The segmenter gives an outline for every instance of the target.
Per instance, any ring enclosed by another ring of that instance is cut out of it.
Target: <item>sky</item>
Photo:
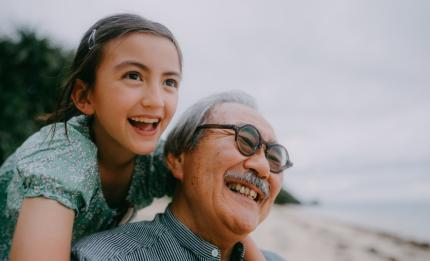
[[[82,35],[96,20],[114,13],[131,12],[162,23],[172,30],[181,45],[184,57],[184,78],[181,84],[179,107],[173,123],[185,109],[200,98],[216,92],[238,89],[247,92],[256,98],[262,113],[272,124],[280,142],[288,148],[294,167],[284,173],[285,187],[301,200],[318,200],[322,202],[430,201],[430,2],[414,0],[405,1],[387,0],[298,1],[270,0],[166,1],[162,0],[112,1],[79,0],[69,1],[41,0],[35,1],[13,0],[0,0],[0,35],[12,35],[17,27],[24,26],[35,29],[41,36],[49,37],[58,45],[70,49],[76,48]]]

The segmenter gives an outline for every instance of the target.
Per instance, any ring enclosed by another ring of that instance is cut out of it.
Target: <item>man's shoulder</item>
[[[130,254],[138,250],[152,248],[167,231],[166,227],[165,227],[156,220],[152,221],[147,221],[125,224],[113,229],[94,234],[86,237],[74,244],[72,251],[73,256],[73,260],[113,260]]]

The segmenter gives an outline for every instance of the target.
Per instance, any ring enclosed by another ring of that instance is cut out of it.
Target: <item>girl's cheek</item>
[[[176,92],[175,94],[171,95],[167,100],[167,102],[166,106],[170,112],[171,115],[169,116],[174,116],[172,115],[176,112],[178,100],[178,96]]]

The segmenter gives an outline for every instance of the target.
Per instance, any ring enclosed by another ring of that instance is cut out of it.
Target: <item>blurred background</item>
[[[225,90],[240,89],[256,97],[262,112],[273,125],[281,143],[285,144],[295,165],[285,172],[285,189],[301,202],[306,211],[376,228],[419,241],[430,242],[430,152],[430,2],[425,0],[398,1],[390,0],[307,1],[259,0],[181,1],[108,1],[0,0],[0,157],[1,163],[27,137],[41,126],[33,120],[37,114],[51,110],[55,103],[57,90],[62,77],[83,33],[97,20],[113,13],[132,12],[162,23],[172,30],[181,45],[184,56],[184,78],[181,85],[178,111],[173,121],[192,103],[209,94]]]

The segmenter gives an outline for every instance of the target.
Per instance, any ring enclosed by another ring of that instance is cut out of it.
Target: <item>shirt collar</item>
[[[174,237],[176,237],[179,243],[183,246],[188,249],[195,254],[204,259],[221,260],[221,252],[218,247],[200,238],[195,234],[175,217],[171,211],[170,206],[166,208],[165,215],[162,216],[160,220],[163,224],[171,230]],[[243,260],[245,249],[242,243],[238,241],[235,245],[232,252],[232,256],[230,260]]]

